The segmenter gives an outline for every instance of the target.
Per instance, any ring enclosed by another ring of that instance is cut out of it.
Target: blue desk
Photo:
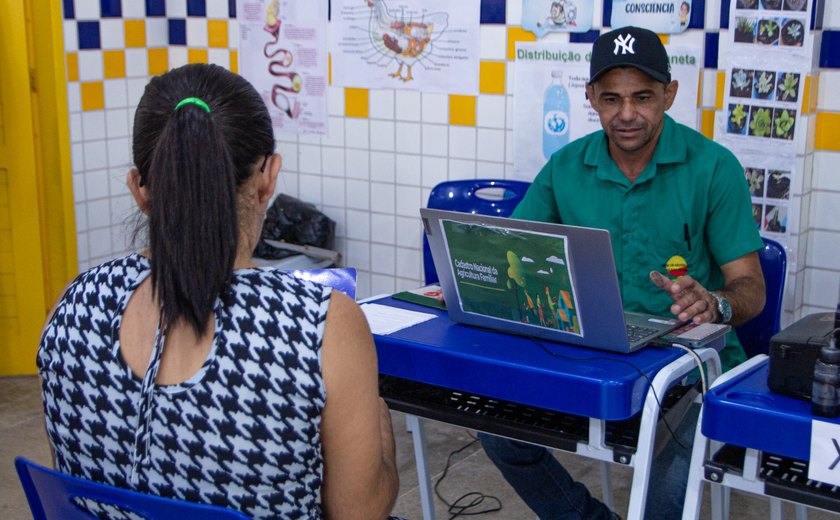
[[[761,354],[721,377],[713,388],[707,393],[695,441],[688,490],[683,519],[696,519],[699,514],[699,500],[704,480],[731,488],[791,501],[840,513],[840,492],[832,491],[829,485],[807,481],[807,462],[810,457],[811,426],[814,418],[809,402],[774,393],[767,387],[768,357]],[[717,503],[719,495],[713,494],[713,516],[727,516],[726,503]],[[721,448],[733,453],[731,446],[746,448],[743,452],[738,451],[734,466],[731,456],[723,460]],[[773,501],[773,516],[780,515],[780,503]],[[822,421],[840,424],[840,418],[818,418]],[[798,509],[798,515],[802,516],[804,509]]]
[[[481,411],[471,413],[474,404],[458,408],[457,413],[448,413],[433,400],[419,406],[412,395],[401,395],[390,386],[382,394],[392,407],[411,414],[571,451],[606,462],[618,462],[635,467],[629,518],[642,517],[659,407],[659,398],[664,397],[667,389],[696,367],[693,358],[677,348],[646,348],[631,354],[619,354],[521,337],[453,323],[443,311],[389,298],[371,302],[436,315],[433,319],[387,335],[374,335],[378,356],[380,376],[389,378],[477,395],[477,399],[509,402],[540,411],[556,412],[583,420],[582,437],[572,439],[570,448],[567,432],[558,432],[561,442],[554,442],[552,431],[546,430],[541,437],[529,436],[531,427],[518,428],[510,425],[500,428],[498,422]],[[608,422],[634,419],[638,422],[638,444],[631,450],[621,450],[607,442]],[[716,350],[710,348],[697,351],[708,365],[712,380],[721,372]],[[429,477],[423,474],[424,450],[417,447],[424,439],[414,438],[422,496]],[[434,518],[430,495],[424,504],[424,518]],[[418,422],[411,427],[422,429],[422,425]],[[604,497],[609,506],[612,498]]]

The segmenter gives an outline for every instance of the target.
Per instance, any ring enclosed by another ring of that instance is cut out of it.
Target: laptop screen
[[[442,219],[439,222],[458,297],[457,302],[463,312],[498,318],[538,328],[557,329],[580,337],[583,333],[572,268],[568,259],[568,239],[564,236]]]

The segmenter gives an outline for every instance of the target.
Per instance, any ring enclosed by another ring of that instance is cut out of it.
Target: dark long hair
[[[241,77],[217,65],[192,64],[177,68],[152,79],[146,87],[135,114],[133,133],[133,156],[142,184],[149,190],[148,237],[151,256],[151,288],[161,304],[162,323],[168,326],[183,320],[200,336],[205,331],[217,298],[227,289],[232,273],[238,244],[237,190],[252,174],[259,161],[274,150],[274,138],[270,118],[263,100],[251,84]],[[185,104],[176,110],[176,106],[183,98],[198,98],[208,105],[209,112],[198,104]]]

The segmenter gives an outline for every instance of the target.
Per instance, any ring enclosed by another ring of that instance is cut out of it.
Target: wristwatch
[[[732,309],[728,299],[716,291],[710,291],[710,295],[716,300],[717,304],[717,308],[719,316],[719,323],[728,323],[732,318]]]

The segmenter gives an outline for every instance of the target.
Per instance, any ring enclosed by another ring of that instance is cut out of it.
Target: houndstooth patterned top
[[[76,476],[162,496],[232,507],[253,517],[320,518],[323,463],[320,442],[320,419],[326,397],[321,372],[321,342],[331,289],[267,268],[236,270],[227,294],[216,301],[214,346],[202,368],[185,383],[163,386],[153,384],[163,339],[160,333],[145,381],[133,374],[120,355],[119,334],[122,315],[133,292],[150,273],[149,259],[135,254],[107,262],[80,275],[67,289],[42,337],[37,358],[41,378],[48,435],[56,455],[56,469]]]

